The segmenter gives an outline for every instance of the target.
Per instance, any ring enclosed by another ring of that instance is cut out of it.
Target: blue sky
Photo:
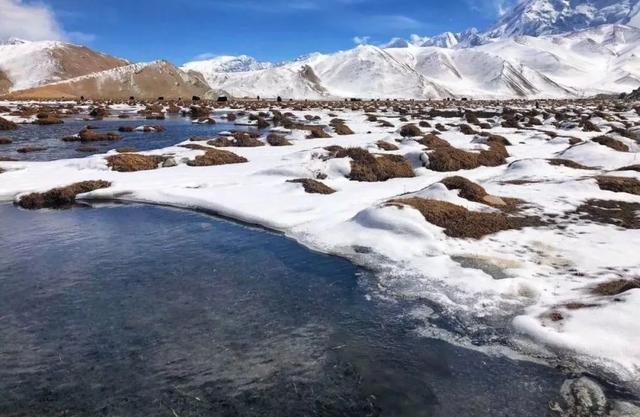
[[[354,47],[354,38],[368,39],[370,43],[383,43],[396,36],[408,38],[411,34],[430,35],[449,30],[460,31],[472,26],[484,29],[494,22],[506,0],[270,0],[104,0],[99,2],[90,0],[0,0],[0,37],[14,36],[33,39],[58,38],[84,44],[98,50],[134,61],[147,61],[162,58],[180,64],[199,56],[248,54],[262,60],[276,61],[290,59],[309,52],[329,52]]]

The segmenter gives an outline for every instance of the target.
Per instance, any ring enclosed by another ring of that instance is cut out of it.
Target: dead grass
[[[463,207],[448,202],[414,197],[412,198],[393,200],[391,204],[407,205],[419,211],[428,222],[445,229],[445,234],[451,237],[480,239],[485,236],[502,231],[538,225],[543,224],[538,217],[512,217],[500,212],[490,213],[470,211]]]
[[[86,129],[81,130],[77,136],[70,136],[63,138],[63,141],[68,142],[74,142],[79,141],[84,143],[88,142],[105,141],[113,141],[120,140],[120,135],[116,133],[112,132],[102,133],[96,132],[92,129],[88,129],[84,128]]]
[[[334,125],[334,130],[337,135],[350,135],[354,134],[354,133],[351,128],[349,128],[346,124],[342,123],[338,123]]]
[[[22,197],[18,202],[18,205],[26,209],[57,208],[66,208],[70,207],[76,202],[76,195],[104,188],[110,187],[112,183],[105,181],[86,181],[72,184],[68,186],[59,188],[55,188],[44,193],[32,193]]]
[[[286,182],[294,183],[298,183],[303,185],[305,192],[315,194],[322,194],[326,195],[335,193],[336,191],[319,181],[311,179],[301,178],[303,179],[297,179],[289,180]]]
[[[121,147],[116,149],[116,152],[121,153],[130,153],[139,152],[137,151],[139,150],[134,147]]]
[[[479,152],[470,152],[449,146],[436,148],[433,152],[429,153],[429,157],[428,168],[435,171],[444,172],[473,169],[483,166],[494,167],[506,163],[506,158],[508,154],[504,146],[495,144],[490,146],[490,150],[483,150]]]
[[[403,126],[402,126],[400,130],[400,135],[403,137],[417,137],[422,135],[422,132],[419,127],[418,127],[414,124],[408,124]]]
[[[355,181],[368,182],[376,182],[385,181],[394,178],[403,178],[414,177],[415,175],[409,162],[403,157],[399,155],[380,155],[376,156],[361,148],[349,148],[336,150],[335,157],[338,158],[350,157],[352,159],[351,164],[351,171],[347,178]]]
[[[592,199],[586,201],[577,208],[575,212],[581,219],[603,224],[609,224],[628,229],[640,229],[640,203],[618,201],[614,200],[604,200]]]
[[[549,159],[546,161],[550,164],[548,165],[557,166],[562,166],[574,169],[588,170],[592,170],[595,168],[586,166],[571,160],[565,159],[555,158],[553,159]]]
[[[384,150],[387,151],[394,151],[399,150],[398,146],[395,145],[391,143],[381,140],[379,140],[376,144],[379,148]]]
[[[213,166],[230,164],[245,163],[249,161],[247,159],[229,151],[217,149],[211,149],[206,151],[204,155],[196,156],[195,159],[187,162],[189,166],[199,167],[204,166]]]
[[[629,152],[629,147],[625,144],[619,141],[608,136],[598,136],[600,137],[593,138],[592,141],[604,146],[606,146],[614,150],[621,152]]]
[[[292,143],[283,136],[275,133],[270,133],[267,137],[267,143],[272,146],[289,146],[293,145]]]
[[[500,197],[491,195],[480,185],[462,176],[445,177],[441,182],[443,184],[450,190],[459,190],[459,195],[460,197],[468,200],[504,210],[514,210],[521,201],[517,199]]]
[[[640,289],[640,278],[633,278],[629,279],[621,279],[599,284],[591,291],[595,294],[603,296],[616,296],[631,290]]]
[[[632,165],[620,168],[615,171],[633,171],[640,172],[640,164],[635,164],[637,165]]]
[[[153,155],[144,155],[129,153],[123,153],[121,154],[108,156],[106,159],[107,160],[107,164],[112,170],[120,172],[132,172],[157,169],[160,163],[164,162],[165,158],[161,156]]]
[[[43,151],[47,149],[46,147],[30,146],[25,146],[27,147],[22,147],[17,149],[16,152],[21,153],[31,153]]]
[[[0,117],[0,131],[14,130],[18,129],[18,125],[15,123],[4,118]]]
[[[596,178],[597,182],[600,189],[615,192],[628,193],[638,195],[640,195],[640,181],[634,178],[621,177],[609,176],[600,176]]]
[[[5,145],[13,143],[12,139],[5,137],[0,137],[0,145]]]
[[[431,150],[440,148],[444,148],[451,147],[450,143],[447,141],[432,133],[431,133],[421,137],[423,138],[417,141]]]

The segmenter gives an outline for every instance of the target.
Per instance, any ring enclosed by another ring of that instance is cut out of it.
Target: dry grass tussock
[[[70,207],[76,202],[76,195],[112,186],[110,182],[98,180],[99,181],[86,181],[75,183],[65,187],[55,188],[43,193],[32,193],[24,196],[18,201],[18,205],[26,209],[57,208],[66,208]]]

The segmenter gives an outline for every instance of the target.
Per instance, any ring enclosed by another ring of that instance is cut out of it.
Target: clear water
[[[200,214],[149,206],[113,206],[30,212],[0,204],[0,416],[496,416],[547,416],[548,402],[556,399],[565,376],[555,369],[501,357],[491,357],[439,341],[415,336],[415,324],[403,317],[404,305],[367,299],[368,274],[344,260],[315,253],[282,236]]]
[[[0,137],[8,137],[14,140],[12,144],[0,145],[0,156],[19,160],[40,161],[83,157],[94,154],[102,153],[121,147],[134,147],[141,151],[163,148],[174,145],[194,136],[215,137],[217,133],[226,130],[244,130],[248,129],[228,123],[220,123],[211,125],[192,123],[191,119],[175,116],[162,120],[147,120],[137,117],[129,119],[119,119],[112,117],[101,120],[86,121],[79,117],[64,119],[64,124],[42,126],[30,124],[22,124],[16,131],[0,131]],[[163,132],[118,132],[122,138],[117,141],[110,141],[83,143],[77,142],[64,142],[62,138],[76,134],[88,125],[95,126],[98,132],[117,132],[119,127],[124,126],[133,128],[144,125],[158,125],[163,127],[167,130]],[[46,150],[30,153],[18,153],[17,149],[28,146],[46,148]],[[96,151],[88,152],[81,152],[77,150],[82,146],[96,147]]]

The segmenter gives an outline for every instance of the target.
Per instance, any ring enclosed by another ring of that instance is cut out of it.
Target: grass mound
[[[249,161],[247,159],[229,151],[217,149],[211,149],[206,151],[204,155],[195,156],[195,159],[187,162],[189,166],[199,167],[204,166],[213,166],[230,164],[245,163]]]
[[[414,124],[409,124],[402,126],[400,130],[400,135],[403,137],[414,137],[421,136],[422,132],[419,127]]]
[[[336,191],[319,181],[311,179],[301,178],[303,179],[297,179],[289,180],[286,182],[294,183],[298,183],[303,185],[305,192],[315,194],[322,194],[326,195],[335,193]]]
[[[99,181],[86,181],[75,183],[65,187],[55,188],[43,193],[32,193],[24,196],[18,201],[18,205],[23,208],[32,210],[44,208],[66,208],[70,207],[76,202],[76,195],[112,186],[110,182],[98,180]]]
[[[355,181],[368,182],[376,182],[385,181],[394,178],[403,178],[414,177],[415,175],[409,162],[403,157],[399,155],[382,155],[376,156],[361,148],[351,148],[345,149],[341,148],[336,150],[335,157],[338,158],[350,157],[352,159],[351,164],[351,171],[347,178]]]
[[[500,212],[493,213],[475,212],[454,204],[442,201],[414,197],[412,198],[393,200],[392,204],[405,205],[415,208],[422,214],[426,221],[444,229],[446,234],[451,237],[476,239],[505,230],[518,229],[525,227],[541,225],[540,219],[535,217],[512,217]]]
[[[625,144],[619,141],[608,136],[598,136],[600,137],[593,138],[592,141],[604,146],[606,146],[614,150],[621,152],[629,152],[629,147]]]
[[[459,190],[459,197],[475,202],[502,209],[513,209],[521,200],[510,198],[504,198],[491,195],[480,185],[462,176],[445,177],[441,182],[443,184],[450,190]]]
[[[354,134],[354,133],[351,128],[349,128],[346,124],[342,123],[337,123],[333,126],[334,130],[337,135],[350,135]]]
[[[640,278],[633,278],[631,279],[621,279],[608,282],[597,285],[592,291],[595,294],[605,296],[614,296],[619,295],[628,291],[636,289],[640,289]]]
[[[5,145],[13,143],[12,139],[5,137],[0,137],[0,145]]]
[[[16,152],[21,153],[30,153],[43,151],[47,149],[48,148],[43,147],[33,146],[25,146],[27,147],[23,147],[16,149]]]
[[[267,137],[267,143],[272,146],[288,146],[293,145],[292,143],[283,136],[275,133],[270,133]]]
[[[553,158],[555,159],[549,159],[546,161],[550,164],[548,165],[557,166],[562,166],[574,169],[591,170],[595,169],[594,168],[586,166],[571,160],[558,158]]]
[[[395,151],[399,149],[397,146],[391,143],[381,140],[379,140],[376,144],[379,148],[384,150],[387,151]]]
[[[14,130],[18,129],[18,125],[15,123],[4,118],[0,117],[0,131],[13,130]]]
[[[112,170],[120,172],[132,172],[157,169],[159,165],[164,161],[165,157],[154,155],[144,155],[128,153],[123,153],[121,154],[113,155],[106,157],[107,164]]]
[[[425,135],[422,139],[418,140],[419,143],[425,146],[429,149],[432,150],[440,148],[444,148],[451,147],[450,143],[447,141],[432,133]]]
[[[504,164],[508,155],[505,147],[501,145],[491,144],[489,150],[483,150],[479,152],[470,152],[449,146],[436,148],[433,152],[429,153],[429,157],[428,168],[435,171],[444,172],[473,169],[483,166],[492,167]]]
[[[621,177],[609,176],[600,176],[596,178],[597,182],[600,189],[615,192],[629,193],[631,194],[640,195],[640,181],[634,178]]]

